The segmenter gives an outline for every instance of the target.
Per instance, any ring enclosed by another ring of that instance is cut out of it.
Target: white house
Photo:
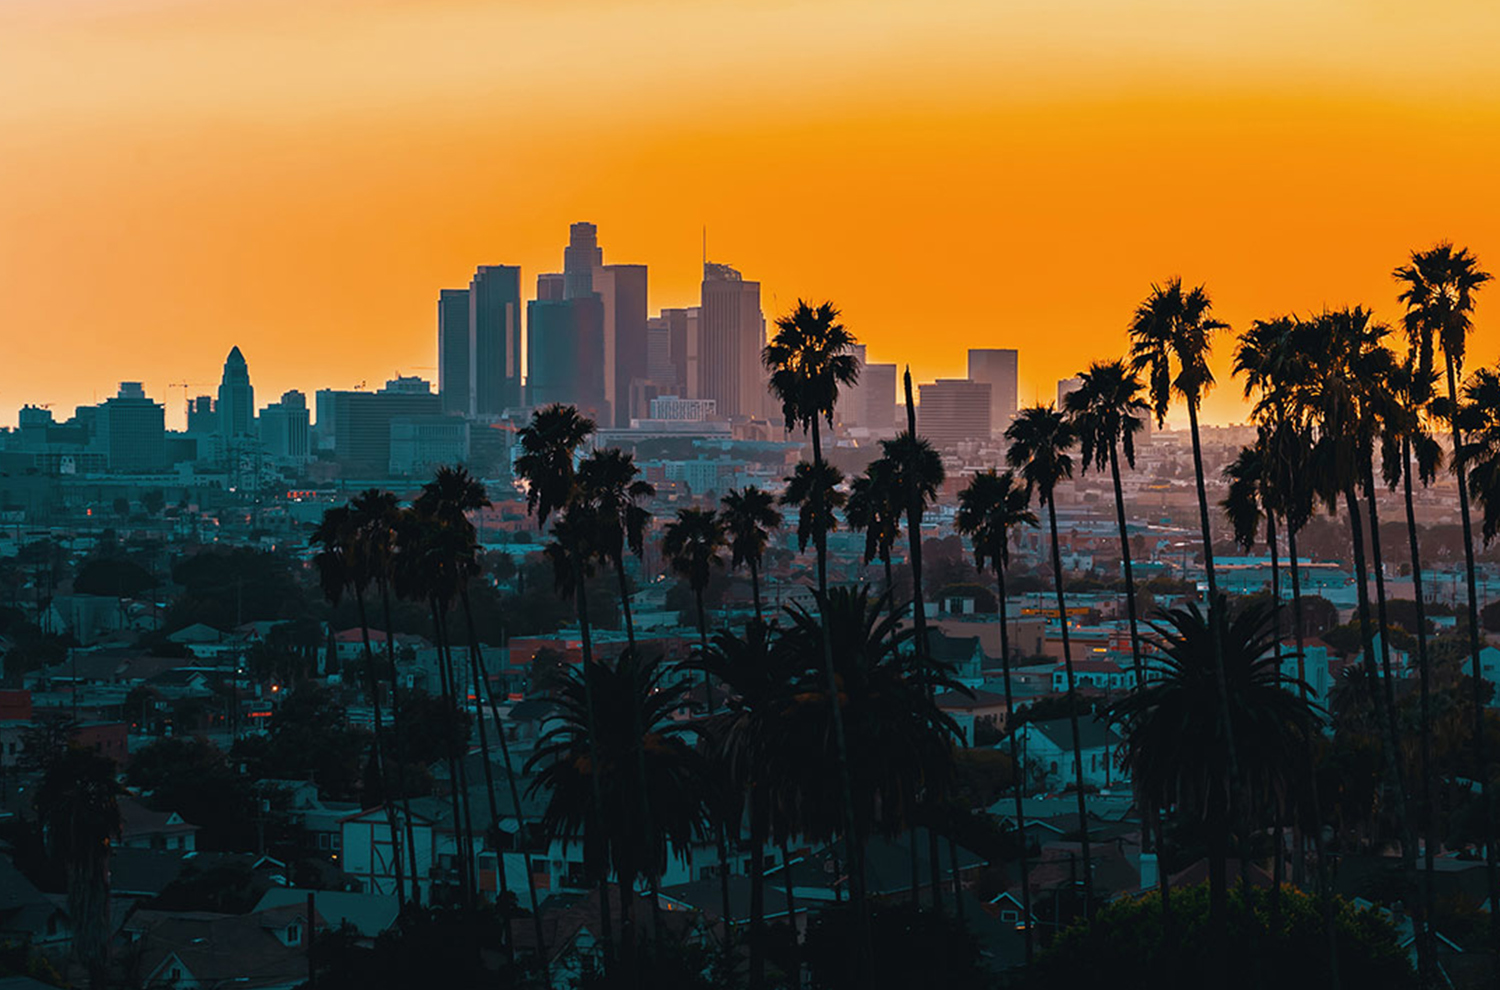
[[[1075,763],[1070,721],[1067,717],[1041,722],[1027,722],[1016,730],[1023,765],[1035,765],[1049,788],[1063,789],[1075,783]],[[1125,782],[1119,764],[1123,740],[1111,727],[1084,714],[1078,718],[1083,764],[1084,784],[1102,788]]]

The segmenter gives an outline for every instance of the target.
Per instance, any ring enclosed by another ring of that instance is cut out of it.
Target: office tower
[[[136,472],[151,472],[166,469],[165,424],[164,406],[147,398],[140,382],[121,382],[116,396],[99,405],[96,413],[94,437],[96,447],[102,452],[111,471]]]
[[[438,335],[439,391],[444,412],[467,415],[472,405],[470,374],[470,291],[466,289],[442,289],[438,303]]]
[[[371,392],[323,389],[316,393],[317,425],[320,447],[330,450],[349,474],[363,473],[376,477],[384,477],[389,469],[391,457],[391,423],[395,419],[437,416],[441,413],[441,397],[431,391],[429,383],[415,376],[389,380],[382,390]]]
[[[1014,349],[969,349],[968,354],[968,379],[977,382],[985,382],[991,385],[991,418],[992,430],[997,433],[1003,432],[1014,417],[1017,406],[1018,366],[1018,352]]]
[[[469,421],[461,417],[438,415],[394,418],[390,422],[390,446],[389,473],[394,476],[430,476],[439,467],[463,464],[469,461],[471,427]]]
[[[564,297],[564,275],[560,273],[546,273],[538,275],[537,284],[536,299],[540,301],[561,301]]]
[[[311,456],[309,418],[309,412],[305,395],[296,389],[284,393],[278,402],[269,404],[260,413],[260,437],[265,454],[274,460],[298,463],[304,462]]]
[[[701,391],[699,354],[701,346],[700,323],[700,307],[663,309],[652,322],[665,333],[665,356],[670,365],[670,378],[665,367],[650,372],[652,379],[666,389],[687,398],[699,398]]]
[[[766,375],[760,362],[765,340],[765,324],[760,308],[760,286],[758,282],[744,281],[740,273],[728,265],[705,263],[699,326],[701,345],[699,357],[699,393],[696,397],[716,400],[719,415],[727,417],[763,417],[769,401],[766,395]]]
[[[628,426],[632,415],[644,415],[645,408],[633,406],[631,400],[632,390],[638,383],[644,384],[647,378],[647,268],[643,265],[601,265],[593,271],[593,290],[600,298],[603,309],[603,366],[605,370],[605,401],[614,414],[614,424],[621,427]]]
[[[187,411],[187,432],[201,435],[214,434],[218,432],[218,419],[213,400],[211,396],[199,396],[188,400]]]
[[[601,298],[591,293],[587,298],[556,300],[535,300],[528,303],[527,320],[528,362],[528,401],[535,407],[557,402],[577,405],[584,412],[600,422],[610,422],[604,394],[603,335],[604,311]]]
[[[991,386],[986,382],[976,382],[965,379],[941,379],[935,382],[920,384],[919,389],[918,425],[920,433],[939,449],[952,449],[963,441],[988,440],[991,434]]]
[[[470,416],[500,416],[506,409],[521,405],[521,299],[519,266],[480,266],[470,284],[469,294]]]
[[[670,323],[661,315],[647,319],[647,377],[660,388],[669,391],[675,390],[678,385],[675,365],[672,360]]]
[[[594,292],[594,270],[602,266],[602,252],[597,243],[597,227],[585,221],[571,224],[569,243],[564,252],[564,299],[584,298]]]
[[[897,393],[898,367],[894,364],[865,363],[861,370],[861,378],[858,386],[863,420],[861,424],[873,433],[884,434],[897,432]],[[781,413],[777,410],[774,419]]]
[[[1078,377],[1071,377],[1058,380],[1057,386],[1056,409],[1061,410],[1066,409],[1066,396],[1083,387],[1083,380]]]
[[[239,348],[234,346],[225,360],[221,383],[218,390],[217,412],[219,421],[219,432],[227,438],[251,435],[254,431],[254,391],[250,381],[247,364]]]

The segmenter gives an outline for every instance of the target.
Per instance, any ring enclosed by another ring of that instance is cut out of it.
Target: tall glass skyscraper
[[[769,402],[766,392],[766,375],[760,362],[765,340],[765,322],[760,307],[760,286],[758,282],[745,281],[739,272],[728,265],[705,263],[699,325],[701,348],[699,369],[700,397],[716,400],[719,415],[729,417],[759,417],[764,415]]]
[[[443,412],[464,415],[469,413],[472,403],[470,386],[470,294],[468,289],[441,289],[438,303],[438,337],[439,389]]]
[[[494,265],[478,267],[468,289],[469,373],[471,400],[468,412],[474,416],[500,416],[505,409],[521,405],[521,304],[520,271],[519,266]]]

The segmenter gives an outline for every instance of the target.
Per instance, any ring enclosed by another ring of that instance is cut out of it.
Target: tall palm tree
[[[977,569],[982,571],[988,563],[995,573],[1001,632],[1001,653],[1009,742],[1009,754],[1015,777],[1013,791],[1017,833],[1022,836],[1021,875],[1027,963],[1031,961],[1034,945],[1026,852],[1023,795],[1024,770],[1018,752],[1018,730],[1010,724],[1010,714],[1014,711],[1007,618],[1006,570],[1010,560],[1010,545],[1013,533],[1022,526],[1038,526],[1037,516],[1030,510],[1028,493],[1009,470],[1001,475],[992,470],[974,475],[967,487],[960,492],[955,528],[970,539]]]
[[[110,929],[109,916],[109,860],[112,842],[121,833],[121,818],[117,798],[122,789],[116,779],[114,761],[92,750],[70,744],[65,752],[51,761],[34,796],[34,805],[53,855],[66,866],[67,906],[73,929],[73,954],[88,971],[90,987],[108,987]]]
[[[827,528],[821,524],[825,514],[824,503],[833,489],[825,480],[820,426],[825,420],[832,429],[840,389],[857,384],[859,365],[854,353],[856,339],[839,321],[839,310],[829,301],[815,307],[800,299],[792,312],[776,320],[777,332],[762,352],[763,363],[770,372],[769,390],[781,404],[787,430],[799,427],[810,433],[813,457],[812,463],[811,516],[820,523],[814,527],[820,607],[827,608]],[[863,980],[872,951],[863,861],[846,857],[852,871],[858,941],[861,951],[856,961],[856,975]],[[834,705],[832,719],[840,792],[845,810],[845,835],[853,835],[853,795],[849,772],[849,758],[841,709]],[[836,698],[837,689],[832,642],[825,623],[822,649],[827,690]],[[852,841],[845,853],[856,853]]]
[[[376,569],[372,564],[371,545],[364,537],[367,503],[364,511],[352,505],[338,506],[326,510],[319,525],[310,537],[310,544],[322,547],[314,558],[324,596],[331,605],[338,605],[346,591],[353,592],[362,634],[366,688],[371,700],[374,727],[373,757],[382,792],[380,796],[392,842],[392,864],[396,879],[398,903],[406,903],[407,895],[402,850],[402,833],[397,819],[393,792],[383,753],[383,734],[380,695],[375,658],[372,650],[365,604],[365,593]],[[391,631],[387,628],[385,635],[389,641]]]
[[[1020,411],[1004,434],[1010,444],[1006,459],[1012,467],[1019,469],[1025,482],[1028,502],[1033,494],[1048,511],[1053,573],[1067,682],[1067,699],[1074,756],[1075,786],[1082,852],[1085,916],[1091,915],[1093,906],[1092,862],[1084,790],[1082,752],[1074,674],[1059,543],[1055,497],[1056,485],[1072,476],[1073,461],[1071,452],[1078,443],[1078,434],[1069,420],[1050,405],[1038,405]]]
[[[1135,468],[1134,436],[1144,427],[1149,408],[1141,397],[1143,386],[1138,376],[1120,360],[1094,363],[1080,375],[1081,386],[1065,396],[1065,408],[1072,418],[1080,439],[1080,466],[1085,473],[1092,466],[1102,470],[1107,466],[1111,472],[1120,540],[1134,672],[1137,688],[1144,682],[1139,636],[1135,588],[1119,460],[1122,451],[1128,467]]]
[[[575,459],[579,450],[593,434],[596,428],[594,421],[580,414],[576,407],[554,403],[535,411],[530,422],[517,433],[517,442],[522,450],[515,463],[515,474],[526,484],[528,511],[537,515],[540,528],[553,512],[565,508],[574,499]]]
[[[704,592],[715,568],[723,568],[722,552],[725,547],[725,534],[723,524],[715,510],[702,508],[682,508],[677,511],[675,520],[666,525],[663,535],[662,552],[669,561],[674,572],[687,580],[694,595],[701,650],[708,650],[707,624],[704,603]],[[713,701],[709,682],[705,680],[705,702],[712,713]]]
[[[786,478],[787,485],[780,497],[780,504],[797,510],[797,525],[796,532],[799,550],[805,550],[808,544],[817,542],[838,529],[838,510],[845,506],[847,496],[839,487],[844,479],[842,472],[835,466],[826,462],[799,461],[791,477]]]
[[[1125,737],[1125,761],[1138,791],[1160,805],[1176,803],[1201,816],[1207,825],[1211,928],[1221,940],[1226,933],[1228,838],[1233,825],[1231,788],[1238,786],[1263,794],[1294,794],[1307,767],[1301,757],[1309,734],[1318,731],[1320,719],[1314,707],[1287,689],[1272,650],[1269,607],[1255,604],[1232,616],[1223,598],[1210,603],[1207,616],[1195,603],[1168,612],[1157,628],[1160,669],[1145,688],[1122,699],[1111,708],[1111,717],[1122,723]],[[1219,682],[1228,682],[1231,715],[1238,732],[1220,723]],[[1233,781],[1229,772],[1231,735],[1239,741],[1239,772]],[[1217,634],[1208,627],[1216,621],[1221,627]]]
[[[424,485],[413,506],[417,513],[431,517],[448,529],[452,537],[446,544],[455,557],[451,568],[458,577],[457,589],[469,645],[470,678],[475,697],[479,738],[493,835],[500,817],[491,763],[486,720],[493,718],[515,817],[518,824],[517,839],[524,839],[526,832],[515,773],[505,730],[495,706],[487,672],[483,668],[483,658],[469,590],[469,580],[480,573],[477,534],[468,514],[487,508],[492,504],[483,483],[461,466],[438,468],[433,479]],[[532,872],[527,868],[528,892],[538,946],[545,945]],[[503,896],[508,890],[503,851],[498,856],[498,886]],[[507,953],[514,953],[507,924]],[[544,967],[546,957],[539,947]]]
[[[1161,286],[1153,285],[1150,295],[1137,307],[1129,328],[1132,370],[1147,373],[1149,395],[1158,424],[1164,424],[1173,394],[1183,399],[1188,411],[1200,515],[1206,580],[1211,597],[1217,590],[1212,551],[1212,538],[1199,431],[1198,412],[1203,395],[1215,384],[1208,362],[1214,332],[1228,329],[1228,324],[1213,318],[1211,300],[1203,285],[1184,290],[1181,279],[1174,277]]]
[[[762,619],[762,609],[759,576],[771,532],[779,528],[782,522],[781,513],[776,509],[774,496],[758,486],[747,484],[741,489],[731,489],[721,499],[721,516],[729,544],[732,569],[745,564],[750,573],[753,601],[756,618]]]
[[[1397,398],[1396,408],[1383,424],[1383,465],[1386,484],[1393,491],[1399,484],[1403,490],[1413,588],[1419,680],[1419,776],[1421,780],[1421,825],[1425,833],[1423,870],[1422,915],[1418,919],[1419,957],[1423,972],[1432,977],[1435,947],[1430,925],[1435,909],[1435,850],[1441,839],[1437,825],[1432,790],[1432,748],[1433,726],[1430,666],[1419,538],[1416,522],[1413,489],[1414,472],[1425,487],[1435,479],[1443,461],[1443,450],[1427,428],[1428,412],[1434,396],[1436,374],[1422,378],[1417,367],[1417,347],[1409,347],[1407,357],[1390,383]]]
[[[414,828],[405,776],[405,735],[401,726],[399,679],[396,667],[391,602],[392,585],[396,566],[396,540],[401,511],[398,499],[393,493],[372,488],[362,493],[350,502],[353,523],[359,535],[360,546],[381,601],[383,627],[385,631],[386,659],[385,668],[391,695],[391,718],[397,773],[388,775],[398,782],[404,822],[406,850],[415,850]],[[420,896],[420,879],[414,857],[411,863],[411,896],[415,902]],[[397,838],[392,845],[400,846]]]
[[[905,497],[893,484],[891,462],[884,458],[878,458],[867,465],[865,470],[851,482],[845,510],[846,521],[852,530],[865,532],[864,560],[867,565],[878,558],[883,562],[885,576],[885,594],[894,596],[891,552],[900,533]]]
[[[1459,386],[1468,335],[1471,329],[1476,294],[1492,277],[1469,250],[1444,242],[1426,251],[1411,253],[1409,264],[1395,269],[1392,276],[1404,287],[1398,298],[1406,305],[1404,324],[1417,353],[1418,377],[1427,375],[1432,370],[1435,347],[1443,353],[1449,408],[1456,411],[1459,405]],[[1468,483],[1462,470],[1457,471],[1458,497],[1464,540],[1470,644],[1473,669],[1473,742],[1476,767],[1487,767],[1480,662],[1480,640],[1476,573]],[[1500,847],[1500,842],[1487,844],[1486,866],[1490,913],[1491,951],[1500,956]],[[1493,833],[1496,820],[1496,803],[1493,785],[1486,779],[1481,780],[1488,829]],[[1464,450],[1463,430],[1456,416],[1450,420],[1453,451]]]
[[[616,572],[628,643],[634,647],[635,637],[628,582],[624,566],[624,556],[627,549],[639,557],[643,551],[645,526],[650,522],[650,512],[639,503],[655,496],[654,486],[641,479],[632,455],[615,448],[594,451],[579,464],[577,472],[578,495],[589,507],[598,527],[597,542],[599,551]]]

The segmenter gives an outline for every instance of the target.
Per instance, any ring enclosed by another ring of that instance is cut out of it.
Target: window
[[[1019,912],[1013,909],[1007,909],[1000,912],[1000,919],[1005,922],[1018,922],[1020,918]]]
[[[299,926],[295,924],[290,924],[286,930],[286,938],[289,945],[297,944],[300,940],[300,930]]]

